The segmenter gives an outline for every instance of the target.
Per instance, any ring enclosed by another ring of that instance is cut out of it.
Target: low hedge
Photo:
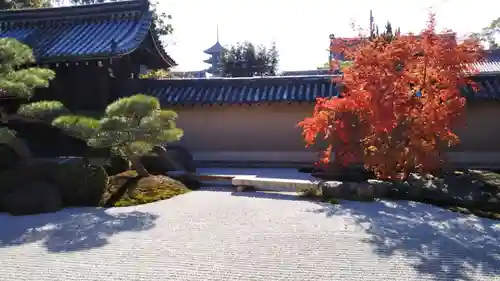
[[[53,183],[58,188],[62,198],[64,206],[98,206],[101,196],[107,186],[108,180],[108,176],[102,167],[94,165],[86,166],[79,162],[66,163],[62,164],[44,161],[39,161],[16,167],[0,172],[0,198],[6,196],[19,188],[41,182]]]
[[[4,144],[0,144],[0,170],[5,170],[11,168],[17,164],[21,159],[19,155],[8,145]]]

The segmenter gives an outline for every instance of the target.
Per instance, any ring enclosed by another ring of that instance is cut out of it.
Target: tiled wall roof
[[[225,78],[191,79],[147,80],[134,80],[134,87],[129,87],[130,91],[128,94],[141,93],[148,94],[159,98],[163,105],[192,105],[215,104],[246,104],[276,102],[314,102],[317,97],[332,97],[338,95],[337,87],[331,82],[331,75],[319,76],[287,76],[244,78]]]
[[[491,50],[487,51],[483,60],[479,62],[472,65],[472,66],[476,72],[477,71],[476,75],[492,75],[490,74],[496,75],[500,74],[500,49],[495,49],[497,50]]]
[[[326,75],[330,74],[330,70],[328,69],[316,69],[316,70],[290,71],[283,71],[281,75],[286,76],[290,76],[309,75]]]
[[[333,97],[338,95],[338,87],[333,83],[330,75],[313,75],[309,76],[287,76],[244,78],[208,78],[152,80],[132,80],[127,85],[125,95],[131,95],[137,93],[149,94],[158,98],[164,106],[172,105],[249,104],[284,102],[314,102],[317,97]],[[491,76],[489,77],[479,77],[475,79],[479,88],[479,92],[474,92],[470,86],[463,89],[464,96],[473,100],[500,100],[500,76]]]
[[[31,46],[37,59],[41,62],[66,61],[79,60],[87,58],[105,58],[128,53],[136,49],[145,39],[149,33],[152,17],[147,1],[125,1],[119,2],[80,6],[39,9],[0,11],[0,37],[7,37],[14,38]],[[167,60],[172,60],[168,56]]]

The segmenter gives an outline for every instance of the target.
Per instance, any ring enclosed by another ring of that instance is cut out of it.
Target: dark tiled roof
[[[310,75],[306,76],[284,76],[241,78],[204,78],[182,79],[150,80],[130,80],[130,84],[126,86],[127,90],[126,95],[141,93],[151,95],[160,99],[162,105],[193,105],[226,104],[247,104],[277,102],[314,102],[317,97],[333,97],[338,95],[338,88],[332,81],[332,75]],[[480,91],[476,92],[469,86],[462,89],[464,96],[470,100],[500,100],[500,76],[474,77],[474,79]]]
[[[318,69],[314,70],[310,70],[294,71],[283,71],[281,75],[285,76],[289,76],[308,75],[326,75],[330,74],[330,70],[328,69]]]
[[[480,76],[483,75],[496,75],[500,74],[500,49],[495,49],[497,50],[489,50],[487,51],[483,60],[479,62],[472,65],[472,66],[476,72],[477,71],[476,75]]]
[[[134,80],[134,85],[128,89],[131,91],[127,94],[143,93],[158,97],[163,105],[192,105],[215,104],[244,104],[278,102],[314,102],[317,97],[332,97],[338,95],[337,87],[331,82],[331,76],[327,75],[321,76],[316,75],[314,76],[288,76],[237,78],[182,79],[152,80]]]
[[[500,100],[500,76],[478,76],[473,79],[478,87],[478,91],[476,93],[471,86],[468,86],[463,89],[464,96],[472,100]]]
[[[149,10],[149,5],[147,1],[139,0],[80,6],[39,9],[33,9],[0,11],[0,37],[8,37],[17,39],[32,47],[36,57],[39,62],[69,61],[96,58],[106,58],[129,53],[135,50],[148,36],[152,36],[153,42],[155,37],[150,30],[152,19],[152,14]],[[166,63],[170,65],[175,62],[164,53],[163,49],[157,48]]]

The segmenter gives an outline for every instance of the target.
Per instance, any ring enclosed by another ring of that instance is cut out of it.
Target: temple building
[[[14,38],[28,45],[32,48],[38,65],[53,69],[56,73],[56,77],[47,89],[37,89],[34,100],[59,100],[72,110],[100,110],[121,95],[123,81],[136,78],[142,69],[167,69],[176,65],[175,61],[168,55],[160,43],[158,35],[152,25],[153,15],[147,0],[134,0],[90,5],[34,9],[8,10],[0,11],[0,38]]]

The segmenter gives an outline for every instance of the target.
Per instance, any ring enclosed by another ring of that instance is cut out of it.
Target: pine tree
[[[50,80],[54,78],[55,74],[53,70],[35,67],[25,67],[35,62],[34,56],[30,47],[14,39],[8,38],[0,38],[0,120],[3,124],[7,123],[10,114],[5,105],[6,100],[14,99],[25,100],[29,101],[32,97],[34,89],[40,87],[47,87]],[[23,105],[18,111],[19,115],[41,119],[46,119],[48,115],[56,116],[57,112],[62,113],[67,112],[61,102],[51,101],[44,102],[36,102]],[[11,143],[15,138],[16,133],[6,127],[0,127],[0,143]]]
[[[111,148],[116,154],[121,155],[129,160],[133,169],[135,169],[140,176],[146,176],[149,174],[140,161],[140,156],[150,152],[154,148],[166,143],[178,140],[182,137],[183,131],[176,127],[175,121],[178,115],[175,112],[161,109],[158,99],[147,95],[138,94],[133,96],[120,99],[112,103],[106,108],[104,117],[99,120],[90,117],[69,115],[57,117],[52,123],[55,126],[64,130],[69,134],[84,140],[92,147],[97,148]]]

